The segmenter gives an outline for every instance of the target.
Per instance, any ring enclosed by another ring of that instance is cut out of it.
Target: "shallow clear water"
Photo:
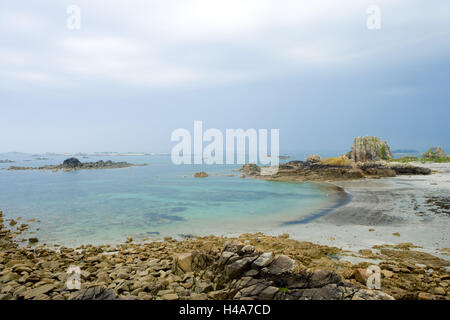
[[[245,232],[267,231],[288,221],[305,217],[329,205],[327,193],[318,185],[307,183],[282,183],[238,178],[239,173],[233,172],[238,166],[174,166],[168,156],[134,156],[130,157],[89,157],[80,161],[114,160],[135,163],[148,163],[150,166],[103,170],[84,170],[72,172],[30,171],[14,171],[0,170],[0,208],[7,218],[22,217],[22,222],[32,218],[41,221],[29,224],[42,242],[68,245],[114,243],[124,241],[128,236],[135,239],[187,235],[234,234]],[[17,162],[9,164],[0,164],[0,168],[14,166],[39,166],[61,163],[67,156],[49,156],[49,160],[37,160],[31,156],[9,154],[8,158]],[[207,178],[193,178],[192,173],[205,170],[211,175]],[[235,173],[234,177],[227,176]]]

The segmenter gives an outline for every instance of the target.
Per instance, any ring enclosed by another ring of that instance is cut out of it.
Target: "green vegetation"
[[[383,160],[387,160],[386,151],[386,149],[384,145],[383,146],[382,145],[380,149],[381,153],[381,159]]]
[[[442,163],[450,162],[450,157],[432,158],[421,158],[421,159],[415,156],[409,156],[400,158],[396,159],[392,159],[388,161],[395,162],[407,163],[412,162],[419,162],[419,161],[423,163],[427,162],[431,162]]]
[[[421,161],[424,162],[432,162],[441,163],[450,162],[450,157],[442,157],[438,158],[431,159],[427,158],[422,158]]]
[[[392,159],[389,161],[394,162],[399,162],[403,163],[416,162],[421,160],[418,157],[414,156],[407,156],[405,157],[404,157],[396,159]]]
[[[289,290],[288,289],[283,287],[280,287],[279,290],[280,292],[285,293]]]

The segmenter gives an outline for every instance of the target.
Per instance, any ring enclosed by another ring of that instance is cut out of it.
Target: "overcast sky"
[[[174,144],[170,139],[171,132],[179,127],[193,130],[193,120],[203,120],[205,128],[280,128],[281,153],[325,149],[349,149],[354,136],[375,135],[387,140],[393,148],[414,148],[420,150],[432,145],[441,145],[449,151],[450,125],[450,1],[388,0],[379,1],[345,0],[252,0],[68,1],[19,0],[0,2],[0,151],[45,152],[140,151],[169,152]],[[81,30],[67,29],[67,6],[76,4],[81,10]],[[381,10],[381,30],[367,29],[368,5],[376,4]]]

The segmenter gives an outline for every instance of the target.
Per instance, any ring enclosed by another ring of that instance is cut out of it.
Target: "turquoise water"
[[[239,173],[233,172],[238,166],[204,166],[172,165],[168,156],[133,156],[129,157],[89,157],[80,161],[95,161],[99,160],[126,161],[133,163],[148,163],[150,166],[103,170],[86,170],[71,172],[31,171],[14,171],[0,170],[0,208],[7,218],[23,217],[23,221],[34,218],[41,223],[30,223],[31,228],[42,242],[68,245],[114,243],[124,241],[128,236],[137,239],[195,235],[228,235],[246,232],[268,231],[286,222],[306,217],[326,206],[329,198],[319,185],[307,183],[284,183],[238,178]],[[39,166],[61,163],[67,156],[49,156],[49,160],[37,160],[31,156],[11,155],[0,157],[17,161],[11,164],[0,164],[0,168],[12,166]],[[207,178],[193,178],[192,173],[205,170],[211,175]],[[234,173],[234,177],[227,176]]]

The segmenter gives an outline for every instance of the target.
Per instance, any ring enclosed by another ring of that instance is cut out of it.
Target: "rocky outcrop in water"
[[[193,175],[195,176],[193,177],[200,178],[208,177],[208,174],[206,172],[202,171],[201,172],[197,172]]]
[[[387,142],[380,139],[376,137],[369,136],[365,137],[359,137],[355,138],[351,150],[347,155],[348,158],[353,160],[356,162],[377,161],[382,160],[388,160],[393,159],[393,155]]]
[[[76,158],[71,158],[64,160],[64,161],[62,165],[63,168],[81,168],[83,165],[81,161],[80,161]]]
[[[268,180],[287,181],[333,181],[357,179],[368,177],[374,178],[385,177],[393,177],[397,175],[408,174],[421,174],[426,175],[431,173],[431,170],[427,168],[414,166],[406,163],[401,163],[381,161],[373,162],[362,162],[356,163],[346,160],[345,157],[341,158],[329,158],[318,162],[298,161],[291,161],[280,165],[277,174],[266,176],[260,174],[260,167],[254,164],[247,164],[238,169],[244,172],[249,176]]]
[[[52,165],[37,167],[23,167],[11,166],[6,170],[35,170],[70,171],[80,170],[99,169],[106,169],[125,168],[135,166],[144,166],[147,164],[132,164],[125,162],[114,162],[110,160],[106,161],[101,160],[96,162],[82,162],[75,158],[70,158],[65,160],[62,164],[58,165]]]
[[[432,147],[426,152],[422,154],[422,158],[427,159],[431,159],[446,158],[447,156],[443,149],[442,148],[438,146],[439,147]]]

